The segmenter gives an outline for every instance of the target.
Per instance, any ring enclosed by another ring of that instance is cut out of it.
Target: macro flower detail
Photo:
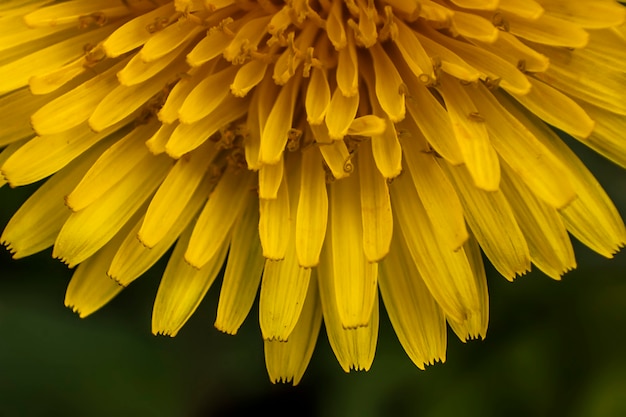
[[[52,247],[52,255],[75,269],[64,302],[83,318],[99,309],[166,255],[169,259],[154,302],[152,332],[175,336],[198,306],[223,269],[215,328],[235,335],[258,297],[259,321],[270,380],[298,383],[306,370],[323,323],[330,344],[343,370],[369,370],[376,349],[380,308],[383,304],[403,348],[418,367],[445,360],[447,324],[462,341],[486,336],[488,320],[488,294],[482,255],[509,281],[535,267],[555,280],[576,266],[570,235],[607,258],[626,243],[626,229],[618,212],[597,181],[556,132],[563,132],[626,168],[626,6],[612,0],[88,0],[51,1],[9,0],[0,5],[0,184],[16,187],[47,179],[13,216],[0,239],[18,259]]]

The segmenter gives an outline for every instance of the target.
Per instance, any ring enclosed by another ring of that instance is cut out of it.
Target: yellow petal
[[[118,29],[110,36],[107,38],[103,44],[104,49],[109,57],[117,57],[142,45],[152,37],[152,33],[145,28],[152,27],[156,28],[168,24],[170,19],[165,16],[171,16],[174,12],[174,2],[168,2],[168,3],[149,12],[141,14]]]
[[[476,240],[472,236],[464,245],[464,249],[473,272],[473,276],[479,296],[480,306],[479,310],[475,312],[463,322],[458,322],[448,316],[447,320],[453,330],[459,339],[464,342],[470,339],[485,338],[487,330],[489,318],[489,306],[487,281],[482,259],[482,253]]]
[[[66,292],[64,304],[82,317],[83,319],[102,307],[106,304],[124,289],[124,288],[109,277],[106,273],[108,267],[124,236],[124,229],[122,232],[101,249],[94,255],[78,266],[69,283]]]
[[[279,190],[284,177],[284,161],[282,155],[278,163],[271,165],[261,165],[259,169],[259,199],[277,199]]]
[[[7,180],[11,186],[18,186],[32,183],[49,176],[63,167],[97,143],[104,139],[110,144],[114,142],[121,137],[123,132],[115,132],[114,128],[98,133],[91,132],[84,123],[70,130],[54,135],[35,137],[26,143],[5,161],[1,168],[2,174]]]
[[[179,110],[178,118],[181,123],[188,124],[194,123],[204,118],[213,112],[220,106],[227,105],[223,102],[230,93],[229,86],[233,79],[237,70],[237,66],[230,66],[219,72],[214,73],[206,77],[200,82],[190,91]]]
[[[366,143],[359,147],[358,171],[359,176],[362,227],[363,231],[363,249],[368,262],[377,262],[383,259],[389,251],[393,228],[392,212],[387,181],[376,168],[370,145]]]
[[[309,287],[299,320],[290,335],[287,341],[264,340],[265,358],[268,374],[272,382],[292,382],[294,386],[298,384],[302,377],[310,360],[317,341],[322,320],[322,311],[318,293],[316,280],[310,280]]]
[[[51,97],[45,96],[33,96],[26,87],[0,97],[0,126],[2,126],[2,135],[0,135],[0,148],[25,138],[34,136],[35,132],[29,122],[30,116],[39,108],[51,99]]]
[[[451,250],[440,243],[438,233],[433,227],[410,179],[400,175],[390,186],[391,196],[394,209],[395,223],[399,225],[398,229],[405,240],[411,256],[427,287],[437,302],[448,316],[462,322],[479,310],[480,304],[479,296],[475,284],[469,262],[462,248],[456,251]]]
[[[158,131],[147,140],[146,140],[145,144],[149,151],[154,155],[158,155],[166,152],[166,145],[175,129],[178,127],[178,122],[171,124],[162,124]]]
[[[93,45],[98,43],[98,41],[109,34],[114,29],[109,26],[105,26],[95,30],[84,32],[51,45],[19,58],[10,61],[0,66],[0,95],[1,95],[27,85],[29,80],[32,76],[44,74],[56,69],[64,65],[68,62],[80,58],[84,53],[84,45],[89,44]]]
[[[452,19],[453,25],[453,29],[457,31],[459,35],[463,36],[464,38],[488,43],[492,43],[496,41],[500,33],[496,27],[488,20],[475,14],[456,11]]]
[[[329,135],[331,139],[336,140],[343,139],[356,116],[360,100],[359,93],[348,97],[343,94],[338,87],[333,93],[331,100],[328,107],[325,120]]]
[[[335,179],[343,178],[349,175],[353,170],[353,166],[351,160],[351,156],[344,141],[331,141],[325,126],[323,125],[310,125],[316,140],[320,144],[319,148],[325,163]]]
[[[211,136],[230,123],[238,119],[245,114],[248,108],[248,102],[244,99],[238,98],[231,96],[227,96],[223,103],[213,112],[204,118],[193,124],[179,124],[172,133],[166,145],[166,153],[174,159],[178,159],[197,148],[208,140]]]
[[[158,93],[163,91],[166,86],[175,78],[178,73],[183,71],[183,67],[182,63],[178,62],[157,74],[148,82],[130,86],[119,85],[111,91],[102,99],[89,118],[89,124],[92,129],[97,132],[101,131],[109,127],[122,120],[138,109],[154,96]]]
[[[626,141],[623,140],[623,132],[626,132],[626,117],[589,105],[582,105],[585,110],[595,122],[595,127],[591,135],[585,138],[577,137],[577,139],[597,152],[614,162],[625,168],[626,168]]]
[[[162,57],[149,62],[143,60],[140,54],[134,55],[123,69],[117,73],[117,77],[121,85],[130,86],[135,85],[143,82],[153,77],[170,64],[180,55],[180,50],[175,49]]]
[[[517,67],[499,56],[484,49],[465,42],[458,41],[444,35],[428,27],[427,33],[433,40],[440,43],[451,50],[472,67],[479,71],[483,80],[498,80],[498,85],[508,92],[518,94],[525,94],[530,91],[531,86],[525,74],[520,71]]]
[[[507,165],[503,164],[503,174],[502,191],[508,200],[528,244],[532,262],[547,275],[558,280],[566,272],[576,267],[574,251],[565,227],[556,209],[537,199],[534,194]]]
[[[529,80],[533,86],[529,94],[523,95],[511,95],[529,110],[549,124],[573,136],[588,137],[594,129],[594,122],[586,112],[573,100],[564,94],[544,83],[530,77]]]
[[[307,116],[307,121],[312,124],[321,124],[324,120],[331,99],[330,88],[328,82],[326,71],[322,69],[314,67],[307,87],[307,91],[305,101],[305,105]]]
[[[232,36],[221,30],[210,30],[206,36],[196,44],[191,52],[187,56],[187,63],[194,68],[198,67],[222,54],[224,49],[228,44],[232,38]]]
[[[427,80],[434,80],[435,76],[432,62],[430,57],[424,49],[414,31],[399,19],[393,20],[397,27],[397,36],[393,40],[397,46],[400,53],[403,59],[414,76],[419,78],[421,75],[425,75]],[[419,3],[412,2],[414,7]]]
[[[453,180],[464,208],[466,220],[478,242],[488,258],[501,275],[511,281],[518,275],[522,275],[530,270],[530,256],[528,246],[511,209],[503,194],[499,191],[488,192],[474,187],[466,168],[462,167],[446,167],[446,171]]]
[[[385,131],[382,135],[372,135],[371,142],[373,154],[376,167],[385,179],[390,180],[401,174],[402,170],[402,151],[395,126],[389,121],[387,121]]]
[[[534,119],[529,120],[529,116],[521,112],[513,114],[519,119],[525,122],[537,137],[565,166],[569,172],[568,177],[575,190],[577,197],[571,204],[560,211],[568,231],[587,246],[601,255],[610,258],[626,243],[626,229],[618,211],[598,182],[591,173],[566,144],[562,142],[554,132]]]
[[[237,97],[243,97],[263,80],[266,75],[268,64],[261,60],[252,60],[245,64],[240,68],[238,70],[230,86],[230,90],[233,95]]]
[[[549,67],[549,58],[542,54],[536,51],[508,32],[500,31],[496,42],[489,44],[481,42],[474,42],[479,46],[504,59],[511,64],[516,66],[521,69],[528,72],[543,72]],[[529,81],[533,81],[529,77]]]
[[[371,316],[376,292],[377,275],[378,267],[377,263],[370,263],[365,256],[363,245],[363,236],[358,178],[355,174],[330,184],[330,223],[329,236],[332,243],[332,281],[335,289],[338,312],[342,325],[346,328],[354,328],[366,326]]]
[[[6,226],[0,238],[0,242],[6,246],[16,259],[36,253],[53,245],[56,238],[63,225],[72,212],[65,206],[64,197],[73,189],[93,163],[106,147],[106,143],[93,148],[58,172],[29,197],[14,214]]]
[[[408,173],[411,177],[416,190],[429,218],[437,232],[443,247],[453,250],[460,248],[467,239],[468,235],[463,214],[463,209],[455,190],[450,181],[436,161],[434,155],[428,152],[428,145],[419,131],[410,130],[407,134],[401,137]]]
[[[233,229],[229,255],[220,292],[216,319],[214,325],[218,330],[230,334],[236,333],[251,309],[258,290],[265,261],[262,255],[262,250],[258,235],[259,210],[257,197],[251,194],[247,197],[248,202],[244,203],[245,208],[239,220],[235,225]]]
[[[455,135],[450,118],[446,110],[441,104],[422,83],[418,83],[414,77],[408,76],[404,78],[408,88],[407,107],[409,111],[409,116],[402,122],[409,123],[409,135],[414,130],[420,130],[426,138],[431,147],[441,156],[454,165],[458,165],[463,162],[463,158],[461,149]]]
[[[353,32],[349,30],[348,35],[348,42],[345,48],[340,49],[338,52],[338,61],[336,75],[337,86],[344,96],[349,97],[356,95],[358,92],[358,81],[359,77],[358,62],[356,51],[356,47],[354,43]]]
[[[384,304],[395,332],[405,351],[416,365],[422,370],[426,364],[433,364],[438,361],[445,362],[447,332],[445,318],[442,310],[430,293],[412,259],[404,241],[400,234],[395,234],[389,256],[380,265],[379,287]]]
[[[145,158],[150,155],[143,141],[146,135],[151,135],[156,129],[156,123],[150,123],[138,127],[106,150],[102,154],[85,175],[77,186],[66,198],[66,204],[73,211],[80,211],[98,199],[117,183],[122,180]]]
[[[152,334],[161,334],[174,337],[194,312],[219,273],[225,259],[228,247],[228,240],[220,242],[220,246],[216,250],[200,269],[197,269],[186,262],[183,255],[189,243],[190,228],[180,239],[171,256],[158,289],[154,304],[152,316]]]
[[[137,236],[140,242],[148,248],[153,248],[174,226],[183,212],[187,210],[190,200],[194,199],[199,194],[206,198],[211,186],[211,175],[206,173],[217,152],[213,143],[209,143],[177,161],[160,186],[148,207],[142,224]]]
[[[377,43],[369,49],[372,57],[375,83],[374,91],[379,104],[392,122],[397,122],[405,118],[405,103],[404,96],[403,81],[393,62],[378,43]]]
[[[626,11],[621,5],[614,1],[598,0],[586,0],[573,2],[560,0],[545,2],[544,7],[551,15],[554,15],[564,20],[570,21],[585,28],[604,28],[618,26],[626,21]]]
[[[442,80],[439,90],[443,96],[457,141],[461,150],[464,162],[476,186],[484,190],[493,191],[498,189],[500,171],[498,157],[490,141],[484,120],[472,99],[474,92],[471,86],[462,86],[459,81],[446,76]]]
[[[327,239],[320,264],[317,271],[319,290],[327,336],[332,349],[340,365],[345,372],[352,370],[369,370],[374,358],[378,335],[379,320],[378,297],[375,297],[371,316],[365,326],[354,329],[346,329],[341,320],[337,305],[337,297],[333,281],[332,262],[332,248],[329,248],[329,239]]]
[[[291,232],[290,195],[294,191],[289,191],[287,181],[286,175],[283,175],[280,184],[276,198],[272,199],[259,198],[260,210],[259,235],[263,249],[263,256],[269,259],[276,260],[284,259],[289,244],[289,237]]]
[[[567,171],[556,157],[543,145],[538,141],[525,125],[507,111],[508,107],[504,101],[499,102],[485,86],[478,85],[474,92],[473,98],[481,113],[489,133],[492,145],[502,158],[533,191],[537,196],[556,208],[561,208],[567,205],[575,198],[576,194],[568,179]]]
[[[299,267],[293,246],[292,244],[285,258],[279,261],[267,260],[264,269],[259,299],[259,317],[261,332],[264,340],[286,341],[290,340],[292,332],[301,314],[310,281],[311,269]]]
[[[171,165],[168,159],[148,155],[128,173],[124,180],[117,183],[94,204],[78,212],[73,213],[64,225],[57,237],[53,252],[53,257],[58,258],[71,267],[85,260],[108,242],[141,207],[148,198],[162,181]]]
[[[50,101],[32,114],[31,119],[32,126],[39,135],[47,135],[59,133],[74,127],[86,121],[99,103],[109,92],[117,86],[116,74],[127,61],[124,60],[59,97]]]
[[[588,34],[582,27],[578,25],[559,18],[549,13],[545,13],[535,19],[527,20],[513,14],[506,13],[505,17],[508,30],[514,35],[529,41],[548,45],[575,48],[582,48],[588,43]]]
[[[287,142],[289,131],[293,125],[293,119],[300,81],[300,77],[294,77],[286,85],[282,87],[278,96],[266,120],[261,139],[261,147],[259,153],[259,161],[268,164],[274,164],[279,161]]]
[[[615,71],[606,66],[600,65],[593,55],[581,54],[562,48],[558,49],[552,48],[543,48],[536,46],[537,51],[549,54],[550,60],[550,66],[546,72],[535,75],[536,77],[555,88],[559,89],[571,97],[580,99],[603,109],[626,116],[626,100],[624,100],[624,91],[626,91],[626,73],[619,71]]]
[[[213,68],[210,64],[200,69],[192,69],[176,83],[167,96],[165,102],[157,114],[160,121],[167,124],[171,124],[178,120],[179,111],[190,92],[203,80],[210,74]]]
[[[227,169],[211,194],[195,225],[184,259],[195,268],[201,268],[213,259],[215,255],[223,246],[234,224],[240,216],[247,201],[247,195],[253,191],[251,187],[254,177],[251,173],[237,171],[233,169]]]
[[[295,227],[295,247],[299,262],[302,267],[312,267],[317,266],[326,233],[328,218],[328,197],[321,154],[315,148],[302,152],[302,163],[300,188]]]
[[[185,47],[189,40],[193,39],[196,35],[202,31],[202,27],[197,25],[197,22],[190,20],[182,20],[157,32],[150,37],[136,56],[145,62],[152,62],[158,60],[174,51],[178,51],[178,53]]]

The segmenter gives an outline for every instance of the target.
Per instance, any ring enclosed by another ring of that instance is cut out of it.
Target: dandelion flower
[[[99,309],[173,248],[154,303],[152,332],[173,336],[182,328],[225,266],[214,327],[235,335],[258,296],[259,318],[270,380],[298,383],[307,367],[323,322],[331,347],[344,371],[369,369],[378,339],[379,294],[406,354],[419,367],[445,360],[447,324],[461,340],[486,337],[489,304],[482,255],[509,281],[529,271],[532,265],[556,280],[576,265],[569,234],[600,254],[610,258],[626,241],[624,222],[600,185],[555,131],[563,131],[621,166],[626,166],[626,6],[610,0],[77,0],[60,1],[8,0],[0,4],[0,163],[3,183],[15,187],[47,179],[14,215],[0,238],[17,259],[51,247],[53,256],[75,269],[64,302],[83,317]]]

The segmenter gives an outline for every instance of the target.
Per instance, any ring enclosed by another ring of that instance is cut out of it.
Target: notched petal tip
[[[86,311],[74,302],[70,301],[69,301],[66,296],[65,302],[64,300],[65,307],[69,308],[73,313],[77,314],[79,318],[84,319],[92,314],[96,310],[92,311]]]

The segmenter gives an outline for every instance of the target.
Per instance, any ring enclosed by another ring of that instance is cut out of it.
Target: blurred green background
[[[11,260],[8,252],[0,249],[0,417],[62,415],[66,417],[153,416],[175,417],[238,416],[267,413],[280,416],[548,416],[626,416],[626,253],[621,253],[609,262],[576,243],[579,268],[557,283],[536,272],[509,283],[489,269],[491,319],[487,339],[463,344],[450,332],[447,362],[420,371],[410,361],[399,344],[383,312],[376,358],[370,372],[345,374],[335,360],[324,333],[320,335],[314,356],[299,387],[270,384],[265,369],[257,315],[253,312],[236,337],[224,335],[213,328],[219,284],[214,285],[202,306],[174,340],[149,334],[152,303],[164,265],[163,261],[99,312],[83,321],[63,306],[64,291],[72,272],[51,258],[50,251],[22,260]],[[621,169],[573,144],[619,207],[626,217],[626,174]],[[0,228],[4,226],[19,204],[33,191],[33,187],[14,190],[0,188]]]

